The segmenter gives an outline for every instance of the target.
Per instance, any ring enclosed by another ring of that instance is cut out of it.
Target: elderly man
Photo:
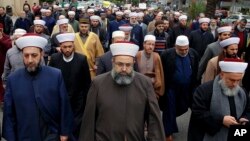
[[[207,45],[213,42],[214,42],[214,38],[211,32],[208,31],[208,26],[210,22],[210,19],[208,18],[201,18],[199,19],[200,27],[200,28],[196,30],[191,32],[190,35],[189,39],[190,43],[190,47],[194,49],[199,53],[200,57],[202,57],[207,47]]]
[[[241,19],[239,23],[235,26],[234,30],[234,34],[238,37],[240,38],[239,49],[238,56],[241,57],[243,56],[241,56],[244,51],[245,53],[248,45],[248,33],[246,29],[246,24],[248,23],[247,19],[243,19],[245,18]],[[246,58],[248,59],[250,58]],[[248,61],[250,60],[246,60]],[[249,57],[249,54],[248,55]]]
[[[143,22],[147,25],[152,21],[154,20],[155,16],[153,12],[154,10],[154,8],[150,7],[152,8],[148,8],[148,12],[145,16]]]
[[[144,38],[147,33],[147,26],[144,22],[143,24],[144,13],[143,12],[139,12],[137,15],[137,19],[138,23],[142,29],[143,36]]]
[[[73,27],[74,31],[74,32],[78,32],[79,30],[79,23],[76,19],[75,21],[75,17],[76,13],[73,11],[69,11],[68,14],[69,20],[69,24]]]
[[[133,27],[131,31],[131,38],[134,42],[134,43],[140,47],[142,47],[143,41],[144,36],[143,35],[142,27],[138,24],[137,17],[137,13],[133,12],[129,14],[129,25]]]
[[[51,34],[53,30],[53,28],[56,24],[56,21],[52,15],[52,14],[51,10],[44,10],[45,16],[43,19],[45,21],[46,25],[46,28],[47,26],[50,34]]]
[[[23,11],[20,12],[20,17],[16,19],[15,23],[14,24],[14,30],[20,28],[26,30],[26,32],[28,32],[30,27],[32,24],[32,23],[28,18],[27,20],[26,13]]]
[[[14,71],[24,67],[24,65],[22,57],[22,53],[20,48],[16,46],[15,41],[19,38],[23,36],[27,32],[23,29],[16,29],[14,32],[13,37],[14,35],[14,45],[7,51],[5,60],[4,64],[4,68],[2,76],[3,85],[6,86],[7,79],[10,74],[14,72]]]
[[[41,66],[40,63],[43,57],[43,49],[47,43],[47,40],[42,37],[35,35],[26,35],[16,40],[16,45],[22,50],[25,67],[16,71],[11,75],[8,78],[4,102],[3,132],[3,136],[7,141],[24,140],[42,141],[51,139],[54,140],[67,141],[71,134],[73,121],[71,109],[63,79],[63,77],[60,70],[45,66]]]
[[[237,37],[233,37],[229,38],[220,42],[220,46],[224,49],[223,50],[218,56],[216,56],[209,60],[205,71],[202,79],[202,83],[204,83],[214,79],[220,72],[221,71],[218,67],[219,62],[223,60],[225,59],[223,58],[234,58],[239,59],[239,57],[237,55],[238,49],[238,45],[240,41],[241,40]]]
[[[0,6],[0,24],[2,24],[4,28],[3,27],[3,31],[6,35],[10,35],[11,33],[12,31],[13,33],[13,22],[10,16],[7,15],[4,7]]]
[[[170,37],[171,38],[170,42],[171,41],[170,47],[174,47],[175,42],[177,37],[181,35],[184,35],[188,37],[190,36],[191,31],[187,25],[187,18],[189,18],[185,15],[181,15],[179,18],[179,20],[178,24],[174,27],[173,26],[173,31]]]
[[[206,69],[207,64],[210,59],[218,55],[222,52],[222,49],[219,43],[224,40],[230,38],[231,34],[232,28],[231,26],[223,26],[225,27],[221,27],[217,29],[218,35],[218,39],[217,41],[212,43],[208,45],[203,56],[202,57],[199,63],[199,68],[197,76],[199,81],[200,81],[203,74]]]
[[[124,25],[122,24],[126,24],[126,23],[123,19],[122,21],[123,12],[119,11],[118,11],[114,14],[116,14],[116,19],[112,21],[110,19],[109,28],[108,26],[109,40],[110,45],[112,41],[111,42],[112,38],[112,33],[115,31],[119,30],[119,26]]]
[[[247,94],[245,92],[239,85],[244,73],[248,63],[238,62],[241,61],[237,59],[235,60],[230,60],[219,61],[219,66],[221,70],[220,74],[216,76],[215,80],[205,83],[199,86],[196,90],[193,97],[192,112],[189,126],[188,137],[188,141],[228,141],[228,135],[229,127],[235,125],[244,124],[249,120],[245,118],[248,98]]]
[[[127,42],[111,44],[110,48],[113,56],[112,60],[113,66],[112,71],[98,76],[93,80],[92,85],[89,91],[80,134],[80,141],[91,141],[100,140],[115,141],[119,140],[136,141],[145,141],[144,130],[145,123],[147,123],[148,135],[146,136],[147,140],[164,141],[164,135],[161,118],[160,117],[160,112],[152,83],[150,79],[145,76],[134,71],[133,66],[135,61],[134,58],[139,48],[137,45]]]
[[[55,34],[60,32],[60,28],[58,22],[59,22],[64,19],[68,19],[63,15],[60,15],[58,21],[57,19],[57,23],[53,28],[53,32],[52,30],[51,36],[53,36]],[[67,32],[71,33],[75,33],[75,32],[72,26],[71,27],[71,23],[70,25],[68,20],[67,25]]]
[[[66,19],[61,19],[57,21],[57,25],[59,26],[59,32],[52,35],[51,40],[51,46],[53,50],[52,49],[52,53],[60,52],[61,51],[60,48],[60,44],[56,37],[58,35],[63,33],[67,33],[68,29],[68,21],[70,20]]]
[[[163,120],[165,131],[167,141],[172,141],[172,134],[178,132],[177,122],[175,118],[185,113],[186,113],[191,103],[192,94],[196,86],[196,80],[197,72],[198,68],[199,56],[195,50],[189,47],[189,42],[187,36],[182,35],[177,37],[175,47],[167,50],[163,52],[161,58],[164,72],[165,88],[165,92],[162,98],[162,105],[161,107],[163,111]]]
[[[79,136],[80,127],[82,118],[84,111],[86,101],[87,93],[88,92],[91,81],[89,69],[87,59],[87,57],[85,56],[74,52],[74,44],[75,34],[73,33],[63,33],[65,34],[60,34],[56,37],[58,40],[60,44],[61,53],[57,53],[52,55],[51,58],[49,65],[50,66],[60,69],[62,73],[66,88],[68,92],[69,98],[74,116],[74,127],[73,132],[74,136],[77,140]]]
[[[108,72],[112,70],[112,55],[111,51],[106,52],[104,55],[101,56],[97,65],[97,75],[102,74]],[[125,39],[125,33],[122,31],[114,31],[112,35],[112,43],[121,42],[119,41],[124,41]]]
[[[89,31],[90,26],[89,19],[80,19],[79,27],[80,31],[81,32],[76,33],[75,42],[74,41],[75,47],[75,51],[79,53],[87,56],[87,58],[89,66],[89,70],[91,75],[91,79],[93,79],[96,75],[97,66],[99,57],[103,55],[104,53],[104,51],[102,45],[98,36],[94,33]]]
[[[44,51],[44,56],[45,64],[47,64],[48,60],[48,56],[50,55],[52,47],[51,49],[51,40],[50,36],[47,35],[43,33],[44,28],[45,24],[46,23],[42,20],[34,20],[34,33],[38,34],[42,37],[44,37],[47,41],[48,39],[48,44],[45,46]]]
[[[156,95],[158,98],[163,95],[164,91],[164,77],[163,70],[162,66],[161,59],[158,53],[154,52],[153,53],[154,49],[156,40],[156,37],[153,35],[146,35],[144,39],[144,43],[143,44],[144,50],[138,52],[136,56],[136,59],[138,67],[138,71],[143,74],[149,77],[151,80],[155,90]]]
[[[175,13],[174,11],[174,16],[172,20],[170,22],[170,27],[173,28],[178,25],[179,21],[179,17],[181,16],[181,13],[176,11]]]
[[[104,50],[106,51],[108,50],[108,46],[106,46],[107,37],[107,33],[105,29],[101,26],[101,18],[98,16],[94,15],[90,17],[90,31],[94,33],[98,36],[100,40]]]

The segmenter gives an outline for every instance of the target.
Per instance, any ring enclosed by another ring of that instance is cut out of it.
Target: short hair
[[[164,24],[165,23],[161,20],[155,22],[155,27],[160,24]]]
[[[247,23],[247,20],[244,18],[240,20],[240,22]]]
[[[2,6],[0,6],[0,9],[1,7],[4,11],[6,9]]]

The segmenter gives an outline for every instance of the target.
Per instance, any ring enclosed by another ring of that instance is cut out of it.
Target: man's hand
[[[60,136],[60,141],[67,141],[68,140],[68,136]]]
[[[240,124],[243,125],[245,125],[248,121],[249,123],[249,120],[245,118],[240,118],[239,121]]]
[[[231,124],[232,125],[238,125],[239,124],[234,117],[230,116],[224,116],[223,121],[223,125],[224,125],[229,128]]]

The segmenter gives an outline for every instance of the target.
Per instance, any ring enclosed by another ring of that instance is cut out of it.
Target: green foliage
[[[191,19],[195,19],[196,18],[198,14],[203,12],[204,13],[206,9],[205,4],[202,2],[194,2],[196,3],[191,3],[191,4],[188,11],[188,15],[189,15]]]
[[[123,4],[123,0],[108,0],[111,2],[116,4],[117,5],[122,5]]]
[[[133,5],[137,5],[138,7],[139,1],[140,0],[131,0],[132,4]]]

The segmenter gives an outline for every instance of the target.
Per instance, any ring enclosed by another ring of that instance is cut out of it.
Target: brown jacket
[[[155,92],[157,95],[158,96],[162,96],[164,93],[165,88],[164,85],[165,87],[164,80],[164,75],[162,66],[161,59],[158,53],[153,52],[153,67],[154,69],[152,73],[143,74],[153,79],[154,80],[153,84],[155,91]],[[141,55],[143,51],[139,51],[136,56],[136,60],[138,64],[141,63]],[[139,72],[141,71],[138,68]]]

